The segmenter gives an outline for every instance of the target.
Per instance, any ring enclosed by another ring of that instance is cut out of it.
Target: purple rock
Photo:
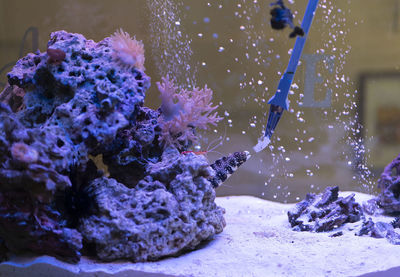
[[[328,187],[324,193],[318,195],[311,193],[307,194],[306,199],[296,204],[295,208],[291,211],[288,212],[289,221],[293,230],[300,231],[308,231],[323,232],[330,231],[339,227],[346,223],[359,221],[363,213],[360,205],[354,201],[354,194],[351,194],[345,197],[339,197],[338,194],[339,189],[336,185],[335,187]]]
[[[380,208],[382,208],[385,213],[400,213],[400,155],[394,159],[391,163],[386,166],[378,182],[378,187],[381,192],[377,198],[377,202]]]
[[[9,251],[13,253],[30,252],[55,256],[71,262],[78,262],[82,252],[108,262],[117,259],[128,259],[132,261],[143,261],[154,260],[195,248],[203,241],[222,231],[225,225],[223,209],[215,205],[215,191],[210,181],[216,174],[203,156],[183,155],[174,147],[161,148],[159,144],[160,128],[159,123],[160,112],[143,107],[145,93],[150,86],[150,79],[140,68],[122,66],[114,60],[110,37],[97,43],[81,35],[59,31],[51,34],[47,52],[31,53],[19,60],[8,76],[9,88],[0,94],[0,153],[0,209],[0,250]],[[235,167],[243,162],[239,159]]]

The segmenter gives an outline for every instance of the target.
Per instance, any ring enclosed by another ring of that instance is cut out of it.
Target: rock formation
[[[128,259],[132,261],[148,261],[196,248],[202,241],[210,239],[224,229],[223,209],[214,204],[215,192],[210,180],[214,179],[215,173],[204,156],[181,154],[191,143],[167,145],[160,143],[160,123],[161,110],[152,110],[143,106],[146,91],[150,86],[150,79],[144,72],[143,45],[122,31],[97,43],[80,35],[62,31],[52,32],[47,51],[32,53],[19,60],[8,76],[9,85],[0,96],[0,185],[0,240],[3,259],[6,250],[13,253],[30,252],[55,256],[71,262],[78,262],[82,253],[106,261],[118,259]],[[190,132],[195,136],[195,126],[188,126]],[[199,126],[206,128],[207,117]],[[216,124],[216,113],[210,115]],[[185,100],[190,101],[190,93]]]
[[[308,193],[305,199],[297,204],[294,210],[288,212],[288,219],[294,231],[308,231],[323,232],[330,231],[339,227],[346,223],[359,221],[363,214],[361,206],[355,202],[354,194],[351,194],[345,197],[338,197],[339,187],[335,186],[336,187],[329,187],[321,194]]]
[[[392,214],[400,213],[400,153],[393,161],[386,166],[378,182],[378,188],[380,189],[380,193],[376,200],[378,205],[385,213]]]

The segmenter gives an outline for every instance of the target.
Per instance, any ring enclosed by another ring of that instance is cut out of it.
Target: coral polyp
[[[195,130],[198,129],[208,130],[210,126],[215,126],[222,119],[215,110],[218,108],[218,105],[213,105],[212,101],[213,91],[206,86],[202,89],[195,87],[192,91],[184,90],[177,91],[178,89],[168,77],[163,77],[161,83],[156,83],[160,92],[162,103],[160,108],[162,114],[158,120],[161,130],[159,140],[164,146],[173,145],[179,148],[183,145],[185,149],[194,142],[198,142],[198,137]]]
[[[11,154],[14,159],[20,162],[25,163],[35,163],[38,159],[39,154],[38,153],[34,148],[30,147],[24,143],[20,142],[16,143],[14,143],[11,148]]]
[[[111,37],[111,46],[113,50],[112,56],[115,62],[121,67],[128,70],[136,67],[141,70],[145,70],[144,65],[145,60],[144,53],[144,46],[142,42],[137,40],[134,36],[133,39],[128,33],[122,30],[122,28],[114,33]]]

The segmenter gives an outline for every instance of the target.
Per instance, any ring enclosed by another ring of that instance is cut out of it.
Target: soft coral
[[[162,115],[159,118],[159,124],[161,128],[161,134],[159,138],[160,142],[164,144],[164,146],[173,145],[178,148],[187,147],[192,143],[198,140],[195,130],[197,128],[207,130],[210,125],[216,126],[217,122],[223,119],[214,111],[219,105],[213,106],[212,99],[213,91],[205,86],[203,89],[195,88],[191,91],[187,90],[181,90],[177,92],[178,89],[168,77],[164,77],[161,82],[156,83],[161,94],[162,103],[161,110]]]

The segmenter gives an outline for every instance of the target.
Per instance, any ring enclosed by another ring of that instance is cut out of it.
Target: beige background
[[[215,91],[215,103],[222,103],[218,112],[228,115],[219,125],[216,133],[212,130],[204,136],[210,141],[224,135],[226,142],[215,150],[224,154],[234,151],[251,149],[264,129],[268,107],[265,102],[273,95],[280,77],[279,72],[284,72],[294,40],[288,39],[289,29],[279,32],[269,29],[269,1],[228,0],[212,1],[187,0],[183,1],[161,0],[150,1],[138,0],[73,0],[0,0],[0,67],[17,59],[23,33],[31,26],[39,29],[39,49],[44,52],[50,32],[61,29],[81,33],[97,42],[120,27],[144,42],[146,53],[146,72],[152,79],[152,86],[147,96],[146,105],[156,109],[160,103],[155,84],[165,74],[173,75],[184,88],[190,82],[203,87],[206,83]],[[365,173],[354,170],[357,127],[356,111],[363,105],[358,102],[358,77],[364,72],[391,72],[400,70],[400,6],[398,0],[353,0],[321,1],[303,53],[310,54],[322,54],[335,55],[335,70],[331,75],[321,62],[317,71],[325,81],[315,86],[316,99],[323,99],[328,88],[333,90],[332,106],[328,108],[307,108],[299,106],[305,77],[304,64],[300,65],[295,77],[296,86],[290,98],[292,111],[284,114],[271,144],[274,148],[255,155],[217,192],[221,195],[232,194],[248,194],[281,201],[296,201],[309,191],[319,191],[329,185],[339,185],[344,191],[349,189],[370,192],[374,190],[373,180]],[[296,13],[296,25],[302,17],[307,1],[297,0],[288,6]],[[30,51],[30,38],[24,46],[24,53]],[[216,153],[208,153],[210,161],[220,156]],[[393,154],[393,159],[400,150],[396,147]],[[209,148],[206,141],[201,149]],[[0,79],[5,82],[5,72]]]

